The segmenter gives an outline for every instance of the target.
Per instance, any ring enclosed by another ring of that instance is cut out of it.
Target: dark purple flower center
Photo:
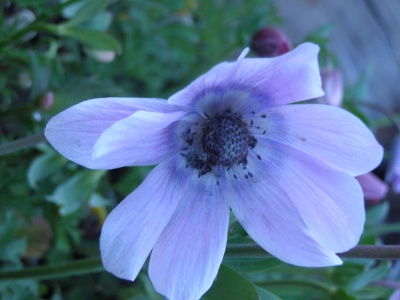
[[[244,122],[240,113],[234,112],[228,109],[227,111],[217,113],[212,116],[208,116],[204,123],[200,125],[200,128],[194,132],[190,129],[185,133],[187,134],[186,141],[189,152],[181,155],[186,156],[188,165],[199,170],[199,177],[214,170],[214,167],[224,167],[228,169],[236,165],[242,164],[244,168],[247,163],[247,159],[248,151],[256,146],[257,140],[251,133],[248,125]]]

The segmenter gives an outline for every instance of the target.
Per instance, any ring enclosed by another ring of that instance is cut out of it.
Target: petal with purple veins
[[[178,203],[185,196],[185,190],[181,187],[186,181],[185,176],[179,175],[181,171],[176,168],[176,158],[162,163],[152,170],[141,185],[133,192],[124,199],[108,216],[103,226],[100,241],[101,258],[105,269],[118,277],[133,281],[142,267],[151,250],[173,214]]]
[[[106,159],[112,167],[136,165],[154,165],[175,154],[179,151],[180,142],[177,139],[181,138],[174,129],[173,123],[184,116],[187,112],[179,111],[164,113],[143,111],[141,110],[136,112],[131,116],[116,122],[103,132],[95,143],[93,155],[95,160],[101,160]]]
[[[336,256],[333,250],[326,247],[315,238],[313,233],[308,227],[299,211],[291,199],[287,190],[293,186],[282,188],[279,184],[280,177],[283,173],[279,155],[269,155],[267,159],[264,154],[263,160],[268,160],[268,163],[261,163],[252,153],[249,157],[247,169],[251,172],[253,177],[245,179],[241,176],[235,181],[226,181],[227,186],[222,185],[225,193],[224,197],[228,200],[235,216],[252,238],[267,251],[278,258],[288,263],[299,266],[316,267],[328,266],[341,264],[341,260]],[[297,180],[292,174],[285,173],[289,180]],[[233,170],[229,172],[238,172]]]
[[[157,291],[170,299],[179,300],[197,300],[210,288],[217,274],[226,247],[229,218],[229,205],[221,197],[221,189],[216,184],[214,175],[206,174],[197,179],[197,172],[193,172],[191,179],[192,185],[191,190],[180,202],[174,215],[155,246],[151,255],[149,269],[150,277]],[[181,186],[182,190],[189,191],[187,186]]]
[[[130,116],[139,110],[169,113],[178,109],[168,104],[165,100],[157,99],[131,98],[99,98],[85,101],[71,107],[52,118],[48,123],[45,130],[45,135],[52,146],[64,156],[73,161],[88,168],[95,169],[109,169],[118,167],[124,164],[120,161],[116,160],[115,156],[110,156],[97,160],[92,157],[94,145],[102,133],[116,122]]]
[[[333,167],[321,160],[287,146],[260,138],[255,150],[263,159],[261,163],[273,179],[274,185],[285,191],[287,197],[286,201],[295,207],[312,236],[325,248],[336,253],[343,252],[355,246],[358,242],[363,229],[365,218],[363,195],[361,188],[357,181],[349,174]],[[262,149],[269,149],[268,153]],[[273,157],[268,159],[268,155]]]
[[[321,80],[319,71],[318,58],[319,46],[309,43],[304,43],[287,53],[278,57],[268,59],[262,58],[254,58],[244,59],[237,72],[232,80],[235,84],[241,87],[245,87],[256,94],[264,94],[263,107],[267,107],[279,105],[316,98],[324,95],[321,85]]]
[[[226,62],[219,64],[203,75],[198,78],[185,88],[172,96],[168,99],[168,103],[191,107],[197,106],[197,102],[207,101],[207,98],[216,98],[212,95],[216,94],[223,98],[234,100],[236,97],[230,97],[231,94],[241,94],[239,101],[252,102],[253,110],[262,107],[267,107],[285,104],[298,101],[306,100],[324,95],[321,85],[321,81],[318,64],[318,46],[310,43],[306,43],[299,46],[295,49],[281,56],[273,58],[244,58],[241,56],[239,60],[234,62]],[[228,96],[223,96],[227,92]],[[226,100],[221,101],[228,103]]]
[[[291,147],[323,160],[335,167],[345,171],[354,176],[367,173],[376,167],[381,161],[383,154],[383,149],[378,143],[370,130],[355,116],[340,108],[326,105],[310,104],[303,104],[301,105],[290,105],[270,108],[264,111],[265,117],[255,120],[256,125],[261,127],[260,133],[255,137],[268,139]],[[261,134],[265,129],[265,135]]]

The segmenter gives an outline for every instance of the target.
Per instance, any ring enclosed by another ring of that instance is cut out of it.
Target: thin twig
[[[91,257],[93,258],[84,259],[68,262],[13,271],[6,271],[0,272],[0,282],[3,281],[26,279],[47,279],[58,278],[104,271],[101,261],[99,257]],[[338,255],[345,258],[359,258],[382,259],[400,259],[400,245],[386,245],[382,246],[378,245],[359,245],[359,246]],[[259,246],[254,244],[229,244],[226,250],[225,257],[234,258],[265,258],[272,256]]]
[[[336,254],[340,257],[345,258],[367,258],[380,260],[391,259],[400,259],[400,245],[359,245],[345,252]],[[259,246],[255,244],[248,244],[244,245],[238,244],[233,245],[228,245],[225,255],[226,257],[237,258],[251,257],[256,258],[264,258],[270,256],[266,251]],[[297,251],[294,248],[293,251]]]
[[[31,136],[26,137],[10,142],[3,144],[0,145],[0,156],[4,155],[20,150],[30,147],[34,146],[42,142],[46,141],[46,139],[43,133],[39,133]]]

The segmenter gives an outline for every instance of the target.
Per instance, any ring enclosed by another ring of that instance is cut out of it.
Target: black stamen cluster
[[[189,145],[190,152],[186,154],[182,154],[187,158],[188,165],[199,170],[199,177],[214,170],[214,167],[224,167],[228,169],[236,165],[242,164],[244,168],[247,163],[248,148],[252,149],[257,145],[257,140],[251,133],[248,126],[243,120],[241,114],[228,109],[223,112],[219,112],[212,116],[206,115],[207,119],[198,131],[194,133],[189,128],[187,131],[186,143]],[[197,134],[201,135],[196,139]],[[197,139],[197,143],[193,142]]]

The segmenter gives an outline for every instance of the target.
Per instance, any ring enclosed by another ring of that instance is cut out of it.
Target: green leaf
[[[231,267],[237,271],[242,273],[251,273],[264,271],[281,265],[283,264],[283,262],[274,257],[269,257],[265,258],[225,258],[223,263]]]
[[[349,294],[343,289],[339,289],[332,295],[331,300],[357,300],[357,298]]]
[[[94,30],[63,26],[62,24],[57,27],[57,35],[61,36],[73,38],[79,41],[85,45],[91,48],[98,50],[108,50],[113,51],[120,54],[121,48],[119,42],[115,38],[108,34],[109,33]]]
[[[247,236],[247,234],[243,227],[241,225],[238,221],[236,221],[231,225],[230,225],[229,229],[229,233],[228,240],[235,240],[233,239],[238,238],[242,237]]]
[[[346,288],[351,291],[355,291],[359,290],[373,282],[384,279],[385,278],[389,275],[390,271],[390,266],[391,266],[390,262],[383,262],[377,267],[363,272],[359,274],[354,277],[347,283]]]
[[[386,287],[375,285],[369,285],[371,286],[364,287],[364,288],[353,293],[355,297],[355,299],[370,300],[383,299],[393,299],[389,297],[393,294],[393,288]],[[342,299],[338,299],[336,300],[340,300]]]
[[[75,175],[67,181],[57,187],[57,188],[52,195],[47,197],[47,201],[48,200],[57,204],[61,207],[59,209],[61,215],[67,215],[72,213],[79,209],[83,205],[84,201],[89,199],[90,195],[93,193],[105,171],[93,171],[85,170]]]
[[[400,222],[395,223],[385,224],[380,225],[376,225],[373,227],[365,228],[364,232],[363,233],[363,237],[376,236],[386,234],[399,232],[400,230]]]
[[[89,201],[88,202],[90,207],[101,207],[108,206],[112,203],[111,202],[109,199],[105,198],[101,195],[97,193],[93,193],[89,199]]]
[[[259,300],[281,300],[281,298],[270,292],[265,289],[260,287],[256,287],[259,296]]]
[[[3,211],[0,215],[0,257],[1,261],[6,262],[10,262],[14,265],[18,266],[20,263],[20,256],[25,253],[27,242],[26,238],[17,238],[20,229],[22,225],[22,221],[17,219],[14,214],[9,211]]]
[[[38,182],[46,178],[55,173],[60,169],[67,163],[66,159],[54,151],[50,149],[49,151],[41,155],[34,159],[29,167],[27,175],[28,183],[32,188],[36,188]]]
[[[364,112],[354,103],[344,101],[343,107],[353,114],[359,118],[360,118],[369,128],[371,123],[370,121]]]
[[[30,99],[34,99],[40,95],[48,90],[48,88],[52,72],[51,67],[50,61],[46,56],[31,52],[30,55],[30,69],[32,81],[32,85]]]
[[[112,21],[113,15],[109,12],[103,11],[98,14],[80,26],[86,29],[90,29],[104,32],[105,31],[110,27]]]
[[[110,2],[110,0],[89,0],[80,7],[72,19],[66,23],[62,24],[65,26],[70,27],[74,27],[87,21],[94,17],[98,14],[108,6]]]
[[[208,292],[204,295],[202,299],[207,300],[218,300],[222,299],[239,300],[258,300],[259,298],[256,287],[246,278],[232,269],[224,265],[221,265],[216,279],[214,283]]]
[[[38,282],[33,280],[28,279],[26,280],[21,280],[12,282],[8,281],[0,282],[0,293],[1,299],[27,299],[31,300],[36,299],[42,299],[39,295],[39,286]]]
[[[369,226],[378,224],[383,222],[386,218],[389,212],[389,203],[387,202],[383,202],[379,204],[372,207],[367,210],[366,215],[366,226]]]

